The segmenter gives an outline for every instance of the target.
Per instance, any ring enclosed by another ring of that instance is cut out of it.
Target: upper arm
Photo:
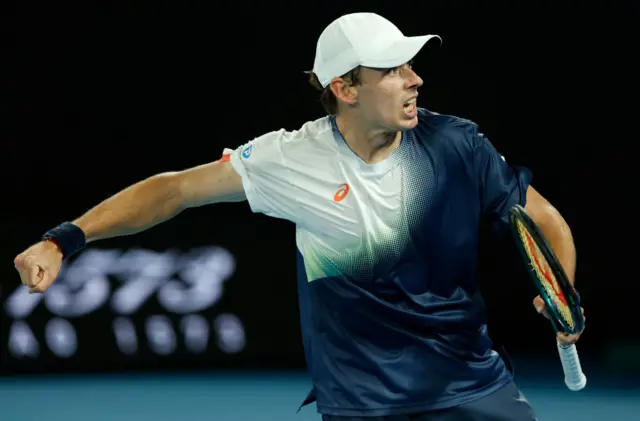
[[[493,224],[494,228],[499,230],[508,225],[508,215],[511,208],[516,205],[526,206],[529,196],[530,185],[532,177],[531,172],[526,168],[509,164],[502,155],[500,155],[488,139],[482,134],[474,130],[473,141],[475,170],[479,186],[482,211],[482,215],[490,220]]]
[[[299,213],[297,198],[299,193],[295,185],[292,163],[294,161],[292,149],[301,139],[303,144],[307,144],[305,135],[302,131],[290,132],[280,130],[264,134],[239,147],[229,154],[229,162],[240,176],[247,200],[252,211],[258,213],[295,222]]]
[[[225,149],[222,159],[177,173],[173,176],[177,181],[184,207],[195,207],[211,203],[248,201],[252,210],[272,216],[291,219],[290,216],[295,207],[291,205],[290,173],[285,162],[282,144],[292,134],[281,130],[262,135],[234,149]]]
[[[548,201],[538,192],[532,187],[530,187],[527,192],[527,202],[524,208],[528,215],[534,219],[537,219],[536,216],[541,215],[548,212],[550,205]]]
[[[179,189],[182,203],[185,208],[201,206],[212,203],[229,202],[238,202],[246,199],[240,175],[236,172],[230,162],[226,161],[216,161],[172,174]]]
[[[548,201],[536,190],[530,186],[527,191],[527,200],[524,208],[526,212],[539,226],[543,227],[554,223],[555,220],[562,219],[561,215],[553,205]]]

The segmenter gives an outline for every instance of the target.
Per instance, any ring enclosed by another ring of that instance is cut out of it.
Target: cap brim
[[[394,43],[388,48],[376,55],[376,57],[369,59],[362,63],[362,66],[367,67],[384,69],[396,67],[411,61],[417,55],[427,42],[434,39],[442,43],[442,39],[437,35],[425,35],[423,36],[406,37]]]

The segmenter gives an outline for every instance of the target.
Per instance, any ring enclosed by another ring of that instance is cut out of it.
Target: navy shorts
[[[321,416],[323,421],[538,421],[531,406],[514,382],[510,382],[506,386],[483,398],[455,407],[442,410],[414,414],[373,417],[349,417],[325,415]]]

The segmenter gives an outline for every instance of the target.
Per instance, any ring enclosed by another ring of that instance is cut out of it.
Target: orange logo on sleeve
[[[340,185],[340,186],[339,190],[335,193],[334,198],[334,202],[339,202],[343,200],[347,195],[348,194],[350,189],[349,185],[345,183],[345,184]]]

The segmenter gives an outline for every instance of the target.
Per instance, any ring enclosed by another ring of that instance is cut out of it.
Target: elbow
[[[181,185],[181,179],[179,176],[180,172],[165,172],[150,177],[145,181],[151,188],[151,189],[162,193],[157,196],[162,196],[163,206],[167,213],[174,214],[179,212],[185,209],[185,198],[183,192],[184,191]]]

